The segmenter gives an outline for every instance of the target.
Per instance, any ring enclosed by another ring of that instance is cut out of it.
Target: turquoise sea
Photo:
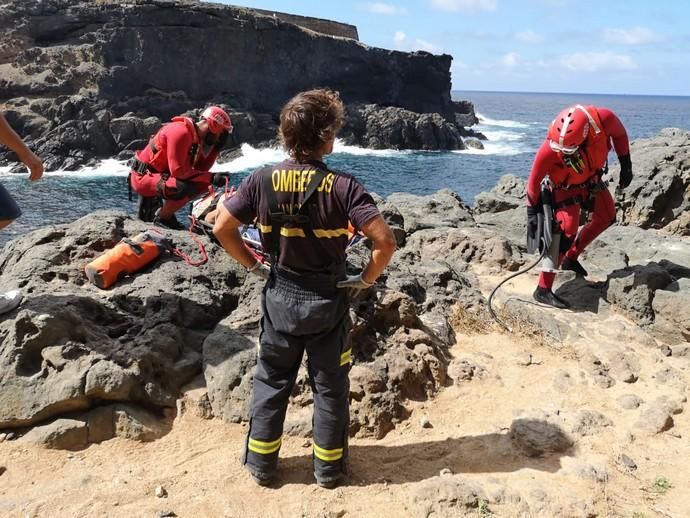
[[[453,92],[453,98],[473,101],[481,123],[473,128],[487,135],[485,149],[454,152],[418,152],[387,150],[369,150],[339,145],[326,161],[332,167],[355,174],[368,189],[384,196],[397,191],[425,194],[433,193],[442,188],[449,188],[458,193],[467,203],[472,204],[475,195],[492,187],[502,174],[512,173],[525,178],[528,174],[534,154],[544,137],[548,124],[563,107],[578,103],[608,107],[617,113],[625,125],[631,139],[654,136],[664,127],[690,128],[690,97],[488,92]],[[136,204],[128,201],[126,183],[127,167],[113,160],[106,160],[97,167],[75,172],[50,172],[38,183],[29,183],[23,175],[11,175],[0,169],[0,181],[17,199],[24,213],[20,219],[0,232],[0,244],[27,231],[44,225],[69,222],[97,209],[113,208],[134,212]],[[245,144],[242,157],[231,162],[217,165],[214,170],[232,171],[235,185],[255,168],[282,159],[283,153],[278,149],[259,150]]]

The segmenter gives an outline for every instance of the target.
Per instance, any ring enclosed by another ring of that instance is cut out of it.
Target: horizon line
[[[469,93],[490,93],[513,94],[536,94],[559,95],[584,95],[607,96],[626,96],[649,97],[671,97],[690,98],[690,94],[648,94],[626,93],[607,93],[585,92],[567,92],[545,91],[536,91],[500,90],[475,90],[471,89],[461,90],[451,88],[451,93],[455,92],[462,93],[464,92]]]

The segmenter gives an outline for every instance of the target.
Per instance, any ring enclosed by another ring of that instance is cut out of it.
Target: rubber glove
[[[255,275],[267,281],[270,277],[270,271],[271,271],[269,267],[263,263],[258,260],[253,266],[247,269],[247,272]]]

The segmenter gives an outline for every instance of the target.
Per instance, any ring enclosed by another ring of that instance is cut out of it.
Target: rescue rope
[[[201,260],[195,261],[188,255],[178,248],[173,248],[171,253],[183,259],[186,264],[194,267],[198,267],[204,264],[208,261],[208,255],[203,244],[194,233],[193,229],[196,225],[196,218],[192,215],[190,215],[191,223],[189,230],[190,237],[197,245],[201,255]]]
[[[489,312],[494,321],[511,334],[514,330],[499,318],[493,309],[492,304],[492,299],[499,288],[509,281],[528,272],[538,265],[547,252],[547,247],[543,246],[543,250],[536,261],[528,267],[513,274],[512,274],[502,281],[493,289],[488,298],[488,306]]]

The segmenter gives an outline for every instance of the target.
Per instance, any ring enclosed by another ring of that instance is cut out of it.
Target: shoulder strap
[[[268,223],[271,227],[271,232],[265,234],[262,232],[272,268],[275,268],[279,254],[280,228],[284,214],[278,208],[278,204],[276,194],[273,187],[272,178],[272,172],[270,168],[265,168],[262,172],[261,182],[262,186],[261,192],[266,196],[269,208]]]
[[[301,204],[299,209],[299,213],[303,213],[303,209],[307,204],[308,201],[314,193],[325,178],[326,174],[322,169],[318,168],[315,173],[312,177],[307,187],[304,198]]]
[[[320,242],[313,232],[312,225],[309,215],[305,212],[308,202],[324,179],[326,174],[321,168],[317,168],[306,189],[304,197],[296,215],[290,215],[285,213],[279,209],[278,203],[272,180],[272,169],[267,168],[262,171],[262,191],[267,197],[269,208],[269,223],[273,230],[265,236],[265,240],[271,260],[271,264],[276,267],[279,256],[280,234],[280,229],[284,223],[292,223],[296,224],[302,228],[307,238],[318,247],[322,247]]]

